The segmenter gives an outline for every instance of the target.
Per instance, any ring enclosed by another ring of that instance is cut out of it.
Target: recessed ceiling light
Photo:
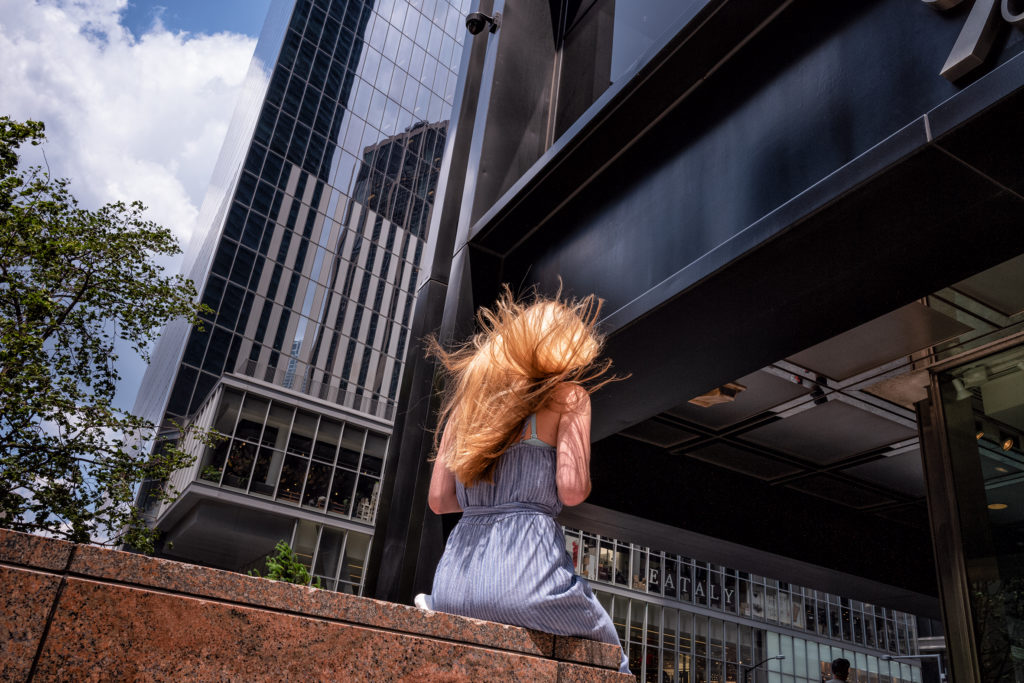
[[[995,467],[994,469],[999,472],[1004,473],[1008,473],[1008,469],[1004,467]]]
[[[1007,451],[1011,449],[1014,445],[1014,441],[1012,438],[1008,438],[1003,441],[1001,446],[1003,451]]]
[[[978,431],[976,434],[976,440],[980,440],[984,435],[984,431]]]
[[[1008,505],[1004,503],[992,503],[987,506],[990,510],[1002,510],[1007,509]]]

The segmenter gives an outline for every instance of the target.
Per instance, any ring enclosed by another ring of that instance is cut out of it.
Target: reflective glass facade
[[[214,428],[224,437],[216,446],[207,448],[199,462],[198,476],[204,483],[236,490],[340,517],[373,524],[380,487],[380,477],[387,446],[388,435],[335,419],[277,400],[270,400],[256,393],[227,390],[222,395]]]
[[[338,558],[354,545],[338,526],[317,526],[316,540],[296,526],[295,547],[327,585],[341,580],[358,587],[375,516],[382,470],[409,333],[410,318],[455,91],[468,0],[274,0],[260,40],[247,83],[200,217],[200,232],[188,255],[189,275],[200,288],[202,302],[212,308],[202,331],[171,324],[156,349],[135,410],[165,424],[204,421],[225,437],[215,448],[203,450],[195,467],[174,477],[180,491],[192,481],[272,502],[287,516],[291,507],[366,526],[357,580]],[[216,391],[223,376],[246,377],[247,390]]]
[[[574,529],[565,528],[566,547],[578,575],[588,580],[615,623],[633,671],[640,681],[678,681],[698,683],[742,681],[746,667],[778,654],[786,657],[751,672],[751,680],[778,683],[808,683],[828,678],[828,664],[843,656],[854,666],[849,681],[861,683],[920,683],[920,666],[881,659],[888,655],[912,655],[918,653],[915,616],[877,606]]]
[[[223,203],[190,276],[202,285],[202,301],[213,309],[205,330],[188,332],[166,400],[165,415],[180,420],[194,413],[223,373],[240,373],[390,420],[408,338],[409,316],[446,136],[461,49],[461,4],[438,0],[367,2],[355,0],[297,0],[284,27],[277,27],[280,45],[273,68],[263,67],[265,92],[247,148],[233,179],[234,191]],[[154,365],[166,364],[176,349],[168,349],[154,358]]]

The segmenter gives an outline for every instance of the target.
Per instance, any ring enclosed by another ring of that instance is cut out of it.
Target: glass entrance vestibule
[[[977,680],[995,683],[1024,681],[1024,424],[1024,340],[1019,333],[988,347],[959,355],[932,369],[928,400],[918,403],[929,508],[947,636],[947,648],[955,680]]]
[[[652,549],[566,527],[566,548],[573,561],[576,573],[590,581],[595,593],[612,618],[638,681],[701,683],[809,683],[828,679],[828,663],[842,656],[852,663],[851,683],[921,683],[921,669],[914,661],[892,661],[884,658],[917,654],[916,620],[913,615]]]

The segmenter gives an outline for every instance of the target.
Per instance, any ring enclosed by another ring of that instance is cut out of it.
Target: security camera
[[[467,15],[465,22],[467,30],[473,35],[480,34],[488,25],[490,26],[489,33],[495,33],[499,27],[501,15],[497,13],[492,17],[479,12],[474,12]]]

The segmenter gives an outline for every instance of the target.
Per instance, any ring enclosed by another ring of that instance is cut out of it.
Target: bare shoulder
[[[578,384],[569,382],[565,382],[556,387],[549,402],[549,407],[553,410],[560,413],[569,412],[576,412],[589,408],[590,401],[589,394],[584,387]]]

